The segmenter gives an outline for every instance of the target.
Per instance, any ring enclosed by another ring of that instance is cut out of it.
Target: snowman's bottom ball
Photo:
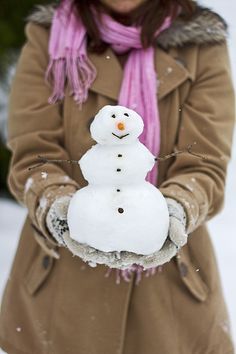
[[[133,252],[138,254],[147,255],[160,250],[167,238],[169,225],[169,215],[167,205],[164,197],[158,189],[148,182],[145,182],[139,185],[129,185],[117,187],[86,186],[75,193],[71,200],[68,211],[68,224],[71,238],[81,243],[86,244],[99,250],[104,252],[119,251],[126,251]]]

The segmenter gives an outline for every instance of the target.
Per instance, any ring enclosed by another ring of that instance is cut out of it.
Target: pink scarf
[[[144,130],[139,140],[156,156],[158,156],[160,147],[160,120],[158,107],[157,92],[158,83],[154,65],[154,55],[155,51],[152,46],[143,50],[140,38],[140,28],[135,27],[125,26],[117,22],[106,14],[102,14],[101,20],[98,24],[101,36],[104,42],[109,43],[115,52],[121,54],[130,51],[124,70],[123,80],[118,100],[118,104],[132,109],[138,112],[142,117],[144,121]],[[88,98],[88,90],[95,79],[97,74],[96,69],[87,57],[87,41],[86,30],[78,17],[72,7],[72,0],[65,0],[60,8],[56,10],[53,19],[49,47],[50,62],[47,70],[46,77],[53,82],[53,92],[49,100],[50,103],[54,103],[59,100],[63,99],[65,83],[67,78],[73,96],[76,102],[81,105]],[[157,168],[155,164],[153,169],[148,174],[146,179],[156,186],[157,180]],[[167,17],[161,27],[156,33],[156,37],[161,32],[169,27],[171,23],[171,17]]]

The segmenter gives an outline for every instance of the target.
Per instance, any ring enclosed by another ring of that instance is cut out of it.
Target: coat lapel
[[[174,58],[168,53],[161,49],[162,48],[157,47],[155,53],[155,66],[158,80],[157,83],[159,85],[158,90],[158,96],[159,100],[163,99],[167,95],[179,86],[188,79],[192,79],[191,73],[178,61]]]
[[[91,87],[91,91],[101,94],[117,101],[123,77],[123,69],[116,55],[111,48],[107,48],[103,54],[89,53],[88,56],[96,68],[98,73],[97,77]],[[155,53],[155,66],[158,78],[157,83],[158,87],[158,99],[161,100],[168,94],[182,84],[185,80],[193,78],[191,74],[186,67],[185,67],[168,53],[157,46]]]
[[[101,54],[92,53],[88,53],[89,58],[96,68],[98,74],[90,89],[96,93],[101,94],[110,98],[114,100],[118,100],[119,93],[122,81],[123,74],[123,70],[114,52],[109,48],[105,52]]]

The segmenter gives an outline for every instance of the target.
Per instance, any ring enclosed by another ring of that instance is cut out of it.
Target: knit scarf
[[[134,110],[142,116],[144,123],[144,130],[140,137],[140,141],[151,151],[153,155],[158,156],[160,148],[160,121],[157,96],[158,84],[157,74],[154,65],[154,58],[155,50],[153,46],[143,49],[141,41],[141,27],[126,26],[116,21],[106,13],[102,13],[100,17],[96,16],[96,11],[92,8],[95,21],[96,21],[103,41],[109,44],[115,53],[120,54],[128,52],[128,58],[125,64],[122,82],[118,99],[118,104]],[[72,0],[64,0],[61,6],[55,10],[53,18],[49,43],[49,50],[50,60],[46,74],[46,79],[53,84],[53,92],[48,102],[53,103],[64,98],[64,92],[66,79],[69,85],[71,94],[76,102],[81,106],[87,99],[89,89],[95,79],[97,74],[96,69],[87,56],[87,37],[86,30],[74,7]],[[146,180],[155,185],[157,184],[158,166],[155,165],[153,169],[147,174]],[[162,25],[155,33],[156,37],[171,25],[171,16],[167,16]]]

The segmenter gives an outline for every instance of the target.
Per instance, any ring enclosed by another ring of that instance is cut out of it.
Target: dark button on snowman
[[[161,249],[168,235],[169,221],[169,215],[166,202],[160,191],[153,185],[145,180],[146,175],[153,167],[155,163],[155,157],[138,139],[143,130],[144,124],[142,118],[134,111],[122,106],[105,106],[96,115],[90,127],[92,137],[97,143],[83,155],[79,162],[84,178],[88,181],[88,185],[75,193],[71,200],[68,211],[68,224],[71,238],[82,244],[87,245],[103,252],[126,251],[144,255],[148,255]]]

